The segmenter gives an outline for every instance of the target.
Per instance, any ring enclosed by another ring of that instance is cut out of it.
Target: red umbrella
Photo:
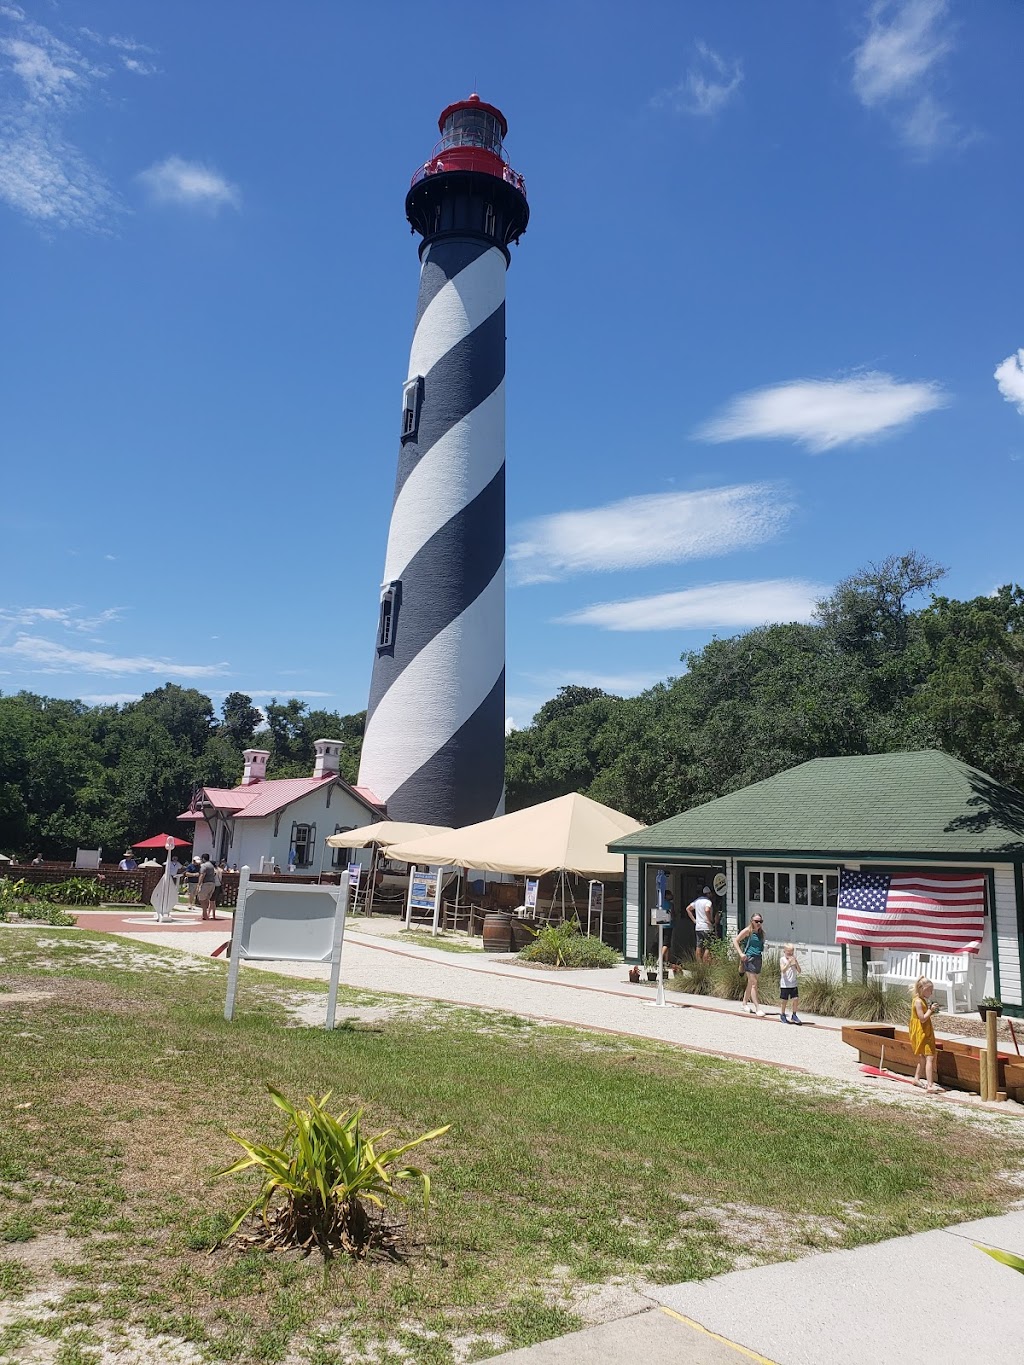
[[[182,847],[191,846],[190,842],[165,834],[158,834],[146,840],[133,843],[130,847],[142,849],[153,848],[166,848],[168,839],[173,840],[174,847]]]

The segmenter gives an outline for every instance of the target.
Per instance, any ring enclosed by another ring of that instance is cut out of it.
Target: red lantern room
[[[493,241],[508,255],[507,246],[525,231],[529,217],[524,178],[510,167],[502,142],[509,126],[501,111],[474,94],[445,108],[439,118],[440,139],[429,158],[414,174],[406,202],[407,216],[413,231],[421,234],[427,242],[441,236],[484,235]]]

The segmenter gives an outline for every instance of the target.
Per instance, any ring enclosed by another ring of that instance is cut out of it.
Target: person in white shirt
[[[686,912],[694,925],[696,933],[696,944],[695,955],[698,960],[710,963],[712,955],[712,947],[717,938],[717,930],[719,915],[712,902],[710,887],[706,886],[702,890],[702,894],[686,906]]]

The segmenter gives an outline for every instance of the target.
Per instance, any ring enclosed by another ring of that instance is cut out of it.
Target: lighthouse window
[[[492,205],[487,205],[485,210],[484,225],[484,233],[491,236],[495,235],[495,212]]]
[[[379,650],[388,648],[394,643],[395,623],[400,583],[396,581],[385,585],[382,592],[377,646]]]
[[[423,382],[421,377],[417,376],[408,380],[403,387],[402,438],[415,436],[417,432],[421,402]]]

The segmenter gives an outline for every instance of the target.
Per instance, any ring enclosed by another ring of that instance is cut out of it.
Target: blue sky
[[[462,12],[458,23],[419,4],[65,3],[0,4],[0,251],[2,258],[0,689],[123,701],[170,680],[222,695],[236,689],[352,712],[365,706],[419,266],[402,207],[410,174],[432,149],[440,108],[475,89],[507,113],[509,159],[526,177],[533,218],[508,275],[508,714],[520,725],[564,682],[631,692],[678,671],[680,651],[767,620],[808,619],[815,597],[866,562],[913,547],[950,566],[945,591],[967,597],[1016,579],[1024,456],[1024,317],[1021,312],[1019,130],[1024,4],[845,0],[692,0],[688,4],[532,3]]]

